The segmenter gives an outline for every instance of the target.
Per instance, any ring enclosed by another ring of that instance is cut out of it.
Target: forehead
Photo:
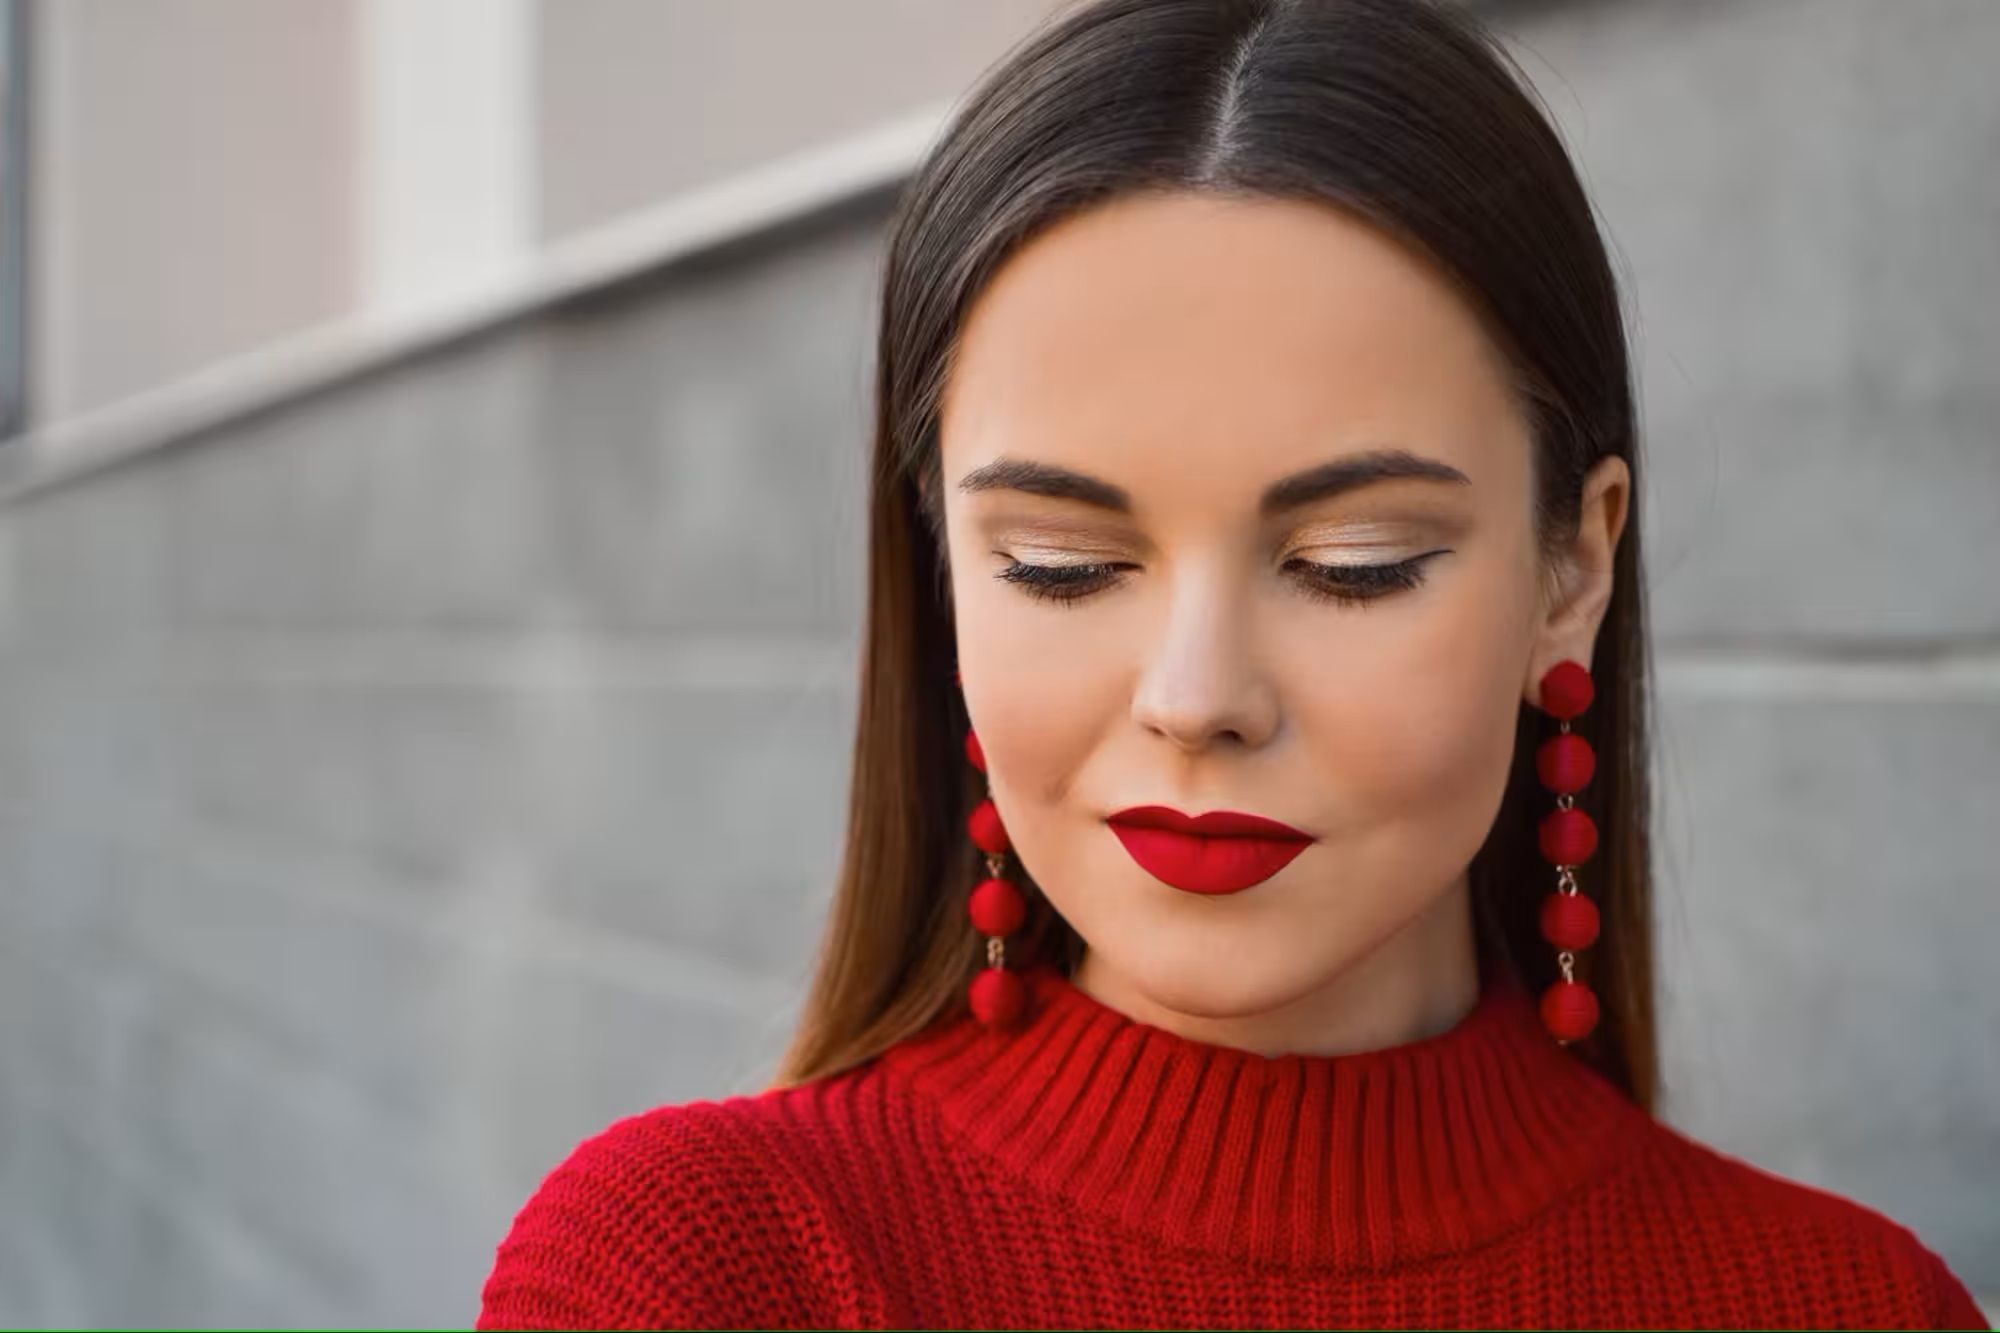
[[[940,414],[948,476],[1004,453],[1105,470],[1165,462],[1221,477],[1241,473],[1247,482],[1363,447],[1403,447],[1444,458],[1470,474],[1493,471],[1512,427],[1504,365],[1471,307],[1432,265],[1390,237],[1334,206],[1294,200],[1175,194],[1127,197],[1064,219],[1012,254],[977,298],[965,322]]]

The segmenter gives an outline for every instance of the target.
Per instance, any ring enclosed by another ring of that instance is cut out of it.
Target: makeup
[[[1239,892],[1272,877],[1316,839],[1282,822],[1236,811],[1215,811],[1192,817],[1165,806],[1138,806],[1115,812],[1106,821],[1133,859],[1153,876],[1175,888],[1194,893],[1217,895]]]

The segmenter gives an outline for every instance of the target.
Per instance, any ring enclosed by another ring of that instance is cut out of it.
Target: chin
[[[1313,992],[1342,970],[1344,960],[1303,954],[1292,941],[1218,940],[1212,926],[1182,939],[1142,938],[1130,930],[1112,947],[1096,950],[1103,966],[1154,1004],[1188,1016],[1218,1019],[1251,1016],[1283,1006]]]

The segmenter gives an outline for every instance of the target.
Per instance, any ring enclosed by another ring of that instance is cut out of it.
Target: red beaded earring
[[[1591,946],[1599,933],[1599,912],[1591,899],[1580,892],[1574,870],[1594,853],[1598,841],[1597,825],[1585,811],[1575,808],[1575,795],[1594,775],[1595,752],[1587,740],[1571,731],[1570,720],[1584,711],[1595,697],[1591,673],[1580,663],[1565,658],[1546,672],[1540,684],[1542,709],[1559,720],[1559,730],[1540,745],[1536,757],[1537,773],[1545,786],[1557,793],[1556,806],[1539,825],[1539,846],[1544,857],[1556,866],[1558,886],[1543,902],[1539,923],[1542,936],[1557,948],[1562,979],[1551,984],[1539,1000],[1543,1024],[1562,1045],[1586,1037],[1597,1025],[1600,1004],[1590,986],[1574,978],[1574,952]]]
[[[995,1029],[1010,1029],[1026,1011],[1026,988],[1018,973],[1005,968],[1004,937],[1020,929],[1026,919],[1026,905],[1018,885],[1003,875],[1010,839],[991,796],[983,796],[968,816],[967,828],[973,842],[984,854],[988,875],[973,889],[968,903],[971,920],[979,932],[986,936],[987,965],[976,974],[968,989],[971,1011],[980,1022]],[[967,727],[964,749],[970,763],[983,774],[986,770],[985,758],[974,729]],[[955,671],[953,680],[960,683],[959,673]]]

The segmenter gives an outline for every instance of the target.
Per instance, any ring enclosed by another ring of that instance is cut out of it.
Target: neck
[[[1388,939],[1307,991],[1271,999],[1256,969],[1214,967],[1152,981],[1137,968],[1122,967],[1114,952],[1087,949],[1071,978],[1075,986],[1105,1006],[1138,1021],[1192,1040],[1272,1056],[1290,1053],[1325,1056],[1378,1049],[1423,1039],[1449,1030],[1469,1015],[1479,998],[1480,982],[1468,883],[1464,875]]]

